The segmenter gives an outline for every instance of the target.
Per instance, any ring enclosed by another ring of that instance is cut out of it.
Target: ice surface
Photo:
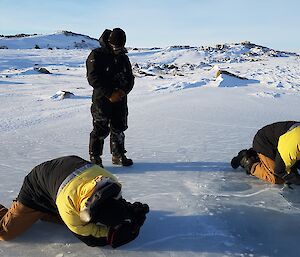
[[[112,167],[107,141],[104,150],[104,166],[118,177],[123,185],[124,197],[130,201],[141,201],[149,204],[151,210],[138,238],[134,241],[118,249],[88,247],[78,240],[64,227],[43,222],[39,222],[13,242],[0,242],[0,256],[23,257],[51,256],[55,257],[70,256],[137,256],[161,257],[204,256],[298,256],[298,240],[300,233],[300,190],[296,187],[292,189],[271,185],[248,176],[241,170],[232,170],[229,163],[231,159],[240,149],[250,146],[257,129],[269,123],[281,120],[300,120],[299,113],[300,62],[298,56],[282,57],[265,57],[257,62],[218,62],[220,68],[258,82],[238,87],[220,87],[210,67],[214,67],[216,58],[204,59],[205,55],[190,49],[129,51],[130,60],[143,68],[163,64],[172,64],[178,67],[177,74],[165,68],[154,76],[137,76],[135,86],[129,97],[129,128],[126,132],[126,143],[128,154],[136,163],[130,168]],[[84,62],[90,50],[0,50],[0,138],[1,142],[0,155],[1,178],[0,183],[1,203],[8,206],[17,195],[24,177],[35,165],[52,158],[73,154],[88,158],[88,142],[92,124],[90,110],[92,88],[86,83]],[[72,92],[76,97],[55,101],[50,97],[63,90]],[[48,69],[52,74],[40,74],[33,71],[35,64]],[[237,56],[232,50],[229,54]],[[193,65],[183,66],[188,62]]]

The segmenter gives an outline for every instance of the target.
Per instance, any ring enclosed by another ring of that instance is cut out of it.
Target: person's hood
[[[108,40],[109,37],[112,31],[109,29],[105,29],[101,36],[100,35],[99,42],[100,46],[103,47],[107,48],[109,47]]]

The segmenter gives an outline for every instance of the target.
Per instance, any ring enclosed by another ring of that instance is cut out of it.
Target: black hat
[[[127,215],[127,210],[126,206],[122,200],[121,199],[115,200],[117,199],[110,198],[103,202],[95,205],[93,207],[91,210],[91,214],[92,218],[90,222],[95,223],[100,223],[109,226],[115,226],[119,224],[126,219]]]
[[[87,201],[84,209],[80,211],[80,216],[81,220],[85,222],[98,223],[98,222],[108,226],[113,226],[118,224],[125,219],[126,215],[126,207],[121,200],[121,186],[110,178],[106,177],[102,177],[97,183],[93,192],[91,196]]]
[[[120,28],[114,28],[112,32],[111,31],[110,35],[108,39],[108,42],[112,45],[117,48],[123,48],[125,46],[126,40],[126,35],[124,31]]]

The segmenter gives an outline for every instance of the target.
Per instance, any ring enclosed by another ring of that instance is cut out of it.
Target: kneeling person
[[[25,178],[21,189],[17,198],[9,209],[0,204],[0,240],[11,240],[26,230],[39,219],[64,224],[72,231],[74,235],[89,246],[99,246],[110,245],[115,248],[133,240],[138,236],[140,228],[143,224],[149,211],[148,205],[137,202],[131,204],[121,197],[121,185],[113,175],[99,166],[91,163],[77,156],[66,156],[45,162],[35,167]]]
[[[236,169],[240,166],[245,169],[247,174],[255,176],[260,179],[264,180],[273,184],[289,183],[294,184],[300,184],[300,177],[297,171],[300,166],[300,122],[292,121],[283,121],[270,124],[258,130],[253,140],[252,148],[242,150],[232,159],[231,163],[232,167]]]

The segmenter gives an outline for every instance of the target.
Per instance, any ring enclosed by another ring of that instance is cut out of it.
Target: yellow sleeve
[[[289,174],[291,171],[292,166],[299,160],[300,160],[300,127],[297,127],[287,132],[281,136],[280,137],[278,143],[278,153],[279,151],[281,157],[285,164],[286,168],[286,172]]]
[[[107,171],[103,169],[96,165],[94,165],[83,173],[77,176],[68,183],[59,193],[56,200],[56,204],[60,215],[62,219],[68,228],[73,232],[79,235],[86,236],[93,236],[98,238],[103,237],[107,237],[108,233],[108,228],[103,225],[97,225],[93,223],[86,223],[80,219],[80,211],[84,205],[85,201],[89,198],[93,191],[96,184],[97,179],[102,176],[106,177],[110,177],[117,182],[117,178]]]
[[[107,237],[108,233],[108,228],[105,226],[101,225],[97,225],[93,223],[85,223],[80,219],[79,212],[75,206],[72,200],[68,196],[67,201],[60,201],[58,198],[57,205],[60,216],[68,228],[73,232],[79,235],[86,236],[93,236],[98,238],[103,237]]]

